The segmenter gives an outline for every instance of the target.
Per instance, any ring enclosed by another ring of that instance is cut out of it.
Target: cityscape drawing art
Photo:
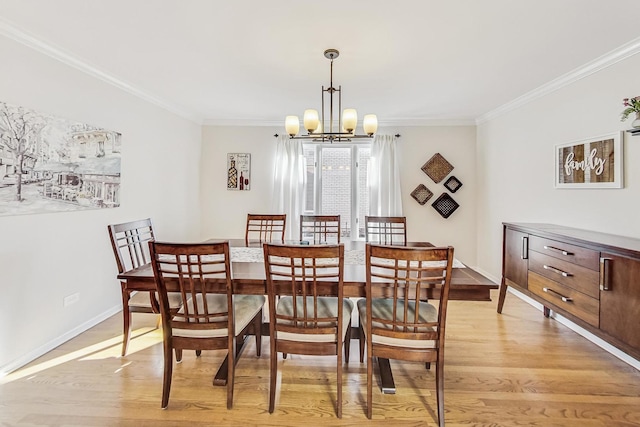
[[[19,106],[8,104],[0,101],[0,216],[71,211],[119,207],[120,202],[121,150],[121,133],[45,114]]]

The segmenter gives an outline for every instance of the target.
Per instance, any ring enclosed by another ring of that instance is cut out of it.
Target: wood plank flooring
[[[428,371],[420,364],[391,361],[398,391],[395,395],[384,395],[374,389],[373,420],[365,417],[366,391],[366,365],[358,362],[357,341],[352,341],[351,360],[344,368],[344,413],[341,421],[335,417],[335,359],[328,357],[306,357],[291,355],[280,363],[276,409],[272,415],[268,413],[269,342],[263,338],[262,357],[256,358],[253,338],[246,347],[237,366],[233,410],[226,410],[224,387],[213,387],[210,383],[224,356],[222,351],[208,351],[197,359],[193,352],[185,352],[183,363],[176,365],[168,410],[160,409],[162,370],[161,332],[155,328],[156,316],[134,314],[134,333],[129,355],[120,358],[121,316],[116,315],[23,368],[0,380],[0,426],[285,426],[436,425],[434,369]],[[493,302],[451,301],[449,310],[445,363],[445,388],[446,424],[452,426],[554,426],[581,427],[640,426],[640,372],[513,296],[508,296],[503,315],[496,314],[495,293]]]

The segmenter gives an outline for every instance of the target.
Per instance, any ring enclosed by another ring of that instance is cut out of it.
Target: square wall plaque
[[[462,182],[458,180],[455,176],[452,175],[452,176],[448,178],[444,184],[444,185],[451,193],[455,193],[458,189],[459,190],[462,185]]]
[[[454,168],[443,156],[437,153],[429,159],[422,167],[422,171],[426,174],[436,183],[438,183],[444,179]]]
[[[411,195],[420,205],[424,205],[433,195],[433,194],[425,185],[421,184],[420,184],[412,191]]]
[[[450,196],[446,193],[442,193],[433,203],[432,206],[444,219],[448,218],[460,205]]]

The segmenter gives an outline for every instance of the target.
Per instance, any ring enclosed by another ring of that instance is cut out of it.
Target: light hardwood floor
[[[351,362],[344,367],[344,413],[341,421],[335,417],[335,375],[333,358],[290,356],[281,362],[276,411],[268,414],[268,339],[263,340],[262,357],[256,358],[253,338],[246,347],[237,366],[233,410],[225,409],[225,388],[211,386],[211,380],[224,356],[222,351],[206,352],[198,359],[193,352],[185,352],[184,361],[175,367],[168,410],[160,410],[162,371],[161,332],[154,328],[156,320],[153,315],[134,315],[135,332],[128,357],[119,358],[121,318],[118,314],[21,369],[0,380],[0,426],[204,426],[215,425],[286,426],[435,425],[434,370],[426,371],[425,365],[391,361],[398,390],[396,395],[384,395],[374,390],[373,420],[365,417],[366,366],[358,361],[357,341],[352,342]],[[508,295],[503,315],[496,314],[495,302],[450,302],[445,362],[445,401],[447,426],[640,426],[640,372],[631,367],[515,297]]]

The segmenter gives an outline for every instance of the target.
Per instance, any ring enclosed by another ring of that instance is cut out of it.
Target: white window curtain
[[[370,204],[369,215],[374,216],[403,216],[401,193],[400,176],[400,170],[398,164],[398,160],[397,137],[392,135],[375,135],[371,148],[371,153],[370,168],[368,172],[369,182],[369,198]]]
[[[305,204],[305,164],[302,143],[298,140],[291,139],[286,135],[282,135],[277,138],[273,185],[274,191],[271,210],[275,213],[283,213],[287,215],[285,239],[290,240],[297,240],[299,231],[299,219]]]

